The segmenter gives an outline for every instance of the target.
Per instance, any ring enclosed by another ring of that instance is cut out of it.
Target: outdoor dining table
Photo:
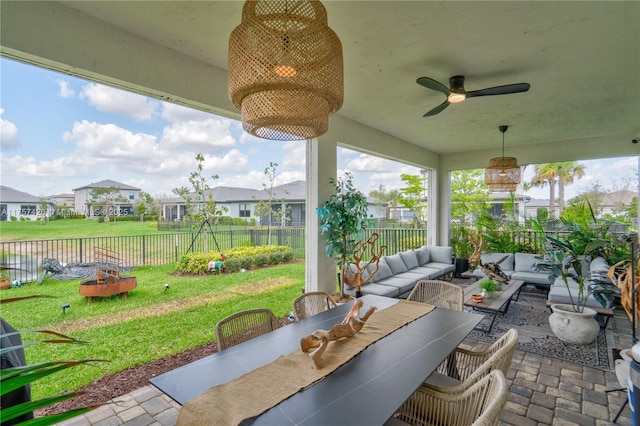
[[[385,424],[402,404],[455,348],[482,319],[481,315],[435,307],[429,312],[370,344],[355,356],[321,379],[298,391],[250,420],[246,424],[275,425],[314,424],[367,425]],[[279,358],[300,350],[300,339],[319,329],[326,330],[341,322],[353,304],[347,303],[337,307],[247,341],[151,379],[150,382],[181,405],[205,396],[210,388],[229,383],[259,369],[267,367]],[[403,308],[402,303],[415,303],[373,295],[366,295],[361,298],[363,302],[362,315],[371,306],[376,306],[378,313],[400,302],[396,308]],[[194,423],[210,424],[205,417]],[[206,401],[213,409],[219,401]],[[313,361],[309,359],[309,369],[313,368]],[[366,323],[361,333],[367,331]],[[333,349],[329,347],[326,354]]]

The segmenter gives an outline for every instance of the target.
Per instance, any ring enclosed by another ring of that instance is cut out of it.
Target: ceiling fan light
[[[459,103],[465,100],[467,96],[463,93],[458,93],[452,92],[448,95],[447,99],[449,103]]]

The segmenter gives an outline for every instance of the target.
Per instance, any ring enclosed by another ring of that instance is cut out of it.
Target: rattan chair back
[[[452,387],[442,387],[430,384],[428,379],[424,385],[442,392],[451,393],[458,393],[474,384],[493,370],[499,370],[506,375],[511,365],[512,361],[517,345],[519,337],[517,330],[513,328],[508,331],[498,340],[491,345],[486,350],[480,351],[474,351],[459,347],[437,368],[437,373],[447,375],[460,381],[460,384]]]
[[[414,425],[483,426],[498,425],[501,413],[505,406],[508,396],[508,386],[504,374],[499,370],[494,370],[466,390],[456,394],[442,393],[436,390],[423,387],[419,388],[401,407],[396,414],[396,418]]]
[[[439,307],[462,311],[464,306],[464,292],[462,288],[455,284],[437,280],[422,280],[417,282],[411,293],[407,298],[407,300],[430,304]]]
[[[316,291],[318,292],[306,292],[296,298],[292,303],[292,308],[296,322],[300,320],[336,307],[337,305],[330,296],[330,295],[325,292]]]
[[[219,321],[216,325],[215,330],[218,350],[220,351],[236,345],[281,327],[280,322],[270,310],[266,308],[256,308],[235,313]]]

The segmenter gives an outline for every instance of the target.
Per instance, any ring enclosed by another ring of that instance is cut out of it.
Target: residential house
[[[221,186],[214,187],[205,193],[206,200],[210,193],[218,208],[227,208],[223,216],[244,219],[249,223],[254,217],[257,223],[265,226],[268,222],[267,216],[256,217],[256,206],[261,202],[267,202],[271,197],[272,207],[271,224],[283,226],[304,226],[306,210],[306,183],[300,180],[276,186],[271,189],[256,190],[248,188]],[[185,216],[186,208],[184,199],[178,198],[162,199],[158,200],[162,208],[162,215],[166,220],[179,221]],[[373,218],[384,218],[384,211],[376,207],[376,201],[367,197],[369,204],[369,216]],[[278,219],[278,213],[285,205],[287,212],[286,219]]]
[[[99,204],[99,197],[95,190],[113,188],[117,188],[118,191],[113,198],[113,202],[110,213],[117,216],[130,215],[136,214],[134,210],[134,205],[138,202],[141,189],[135,187],[111,180],[104,180],[73,189],[74,195],[74,208],[76,213],[84,214],[87,217],[92,217],[103,216],[104,212]]]
[[[53,205],[49,202],[40,197],[35,196],[6,186],[0,186],[0,221],[7,221],[13,218],[20,219],[37,220],[43,217],[49,217],[53,212]]]

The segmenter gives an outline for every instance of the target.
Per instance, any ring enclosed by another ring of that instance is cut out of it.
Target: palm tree
[[[550,188],[549,207],[549,218],[556,218],[560,216],[555,214],[555,184],[558,177],[558,171],[555,165],[559,163],[547,163],[543,164],[535,165],[535,174],[531,181],[525,186],[530,187],[543,187],[548,184]]]
[[[557,165],[558,185],[559,211],[561,215],[565,207],[565,185],[573,183],[575,179],[580,179],[585,176],[584,166],[581,164],[574,161],[567,161],[569,162],[552,163]]]

